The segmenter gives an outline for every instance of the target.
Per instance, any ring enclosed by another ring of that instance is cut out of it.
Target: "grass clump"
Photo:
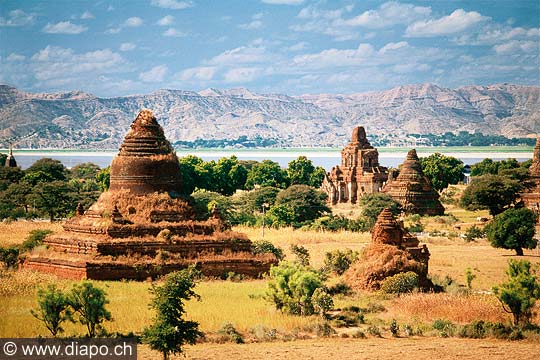
[[[243,337],[242,336],[237,330],[232,323],[228,322],[226,322],[218,331],[218,335],[220,335],[220,339],[219,337],[220,342],[232,342],[238,344],[242,344],[245,342]]]
[[[432,324],[432,329],[437,330],[440,337],[449,337],[454,335],[456,330],[456,326],[449,320],[443,319],[436,319]]]
[[[384,280],[381,285],[381,291],[385,293],[392,294],[396,294],[409,293],[418,287],[419,281],[419,276],[415,272],[409,271],[410,272],[400,273],[389,277]]]

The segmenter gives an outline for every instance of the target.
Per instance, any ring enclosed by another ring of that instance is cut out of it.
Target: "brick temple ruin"
[[[408,153],[404,162],[401,166],[400,172],[394,171],[390,172],[387,182],[381,191],[387,194],[402,205],[403,211],[408,214],[435,215],[444,215],[444,208],[439,200],[439,194],[433,189],[430,181],[424,174],[418,157],[415,149],[411,149]]]
[[[278,261],[273,254],[253,254],[251,241],[244,235],[228,230],[216,210],[208,220],[197,221],[192,207],[182,195],[182,179],[176,154],[150,110],[142,110],[133,123],[110,167],[110,187],[86,212],[79,204],[75,216],[66,222],[61,233],[50,235],[44,241],[46,248],[36,249],[28,255],[23,265],[26,268],[54,274],[64,278],[105,280],[153,278],[194,264],[206,275],[220,277],[232,272],[258,278]]]
[[[383,281],[388,277],[405,272],[412,271],[419,275],[419,286],[424,289],[428,289],[433,286],[428,277],[428,267],[430,252],[425,244],[420,245],[419,240],[405,229],[401,220],[397,220],[387,207],[380,213],[372,231],[372,242],[366,246],[362,255],[362,259],[355,263],[345,274],[346,281],[354,288],[375,290],[379,289]]]
[[[536,144],[533,151],[533,157],[531,166],[529,168],[529,172],[533,186],[525,192],[521,194],[521,198],[525,205],[527,207],[536,213],[540,215],[540,136],[536,139]]]
[[[363,195],[379,192],[387,180],[388,174],[387,168],[380,166],[378,151],[371,145],[367,139],[364,127],[356,127],[353,131],[351,142],[341,151],[341,165],[334,166],[331,171],[325,175],[321,189],[327,193],[329,201],[333,204],[342,203],[348,203],[355,204]]]

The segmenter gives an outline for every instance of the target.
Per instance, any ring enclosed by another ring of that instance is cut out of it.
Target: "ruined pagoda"
[[[43,241],[48,249],[37,249],[27,256],[23,266],[27,268],[58,275],[65,278],[106,280],[151,278],[195,264],[205,275],[221,277],[230,272],[256,277],[268,271],[271,265],[278,262],[272,254],[253,255],[251,242],[245,235],[229,231],[218,214],[203,221],[195,220],[194,210],[183,194],[182,179],[176,154],[150,110],[142,110],[133,123],[110,167],[110,188],[86,211],[78,204],[75,216],[65,223],[63,232],[49,236]]]
[[[418,157],[415,148],[408,152],[406,159],[402,165],[398,175],[390,174],[386,184],[381,191],[387,194],[402,205],[402,209],[408,214],[435,215],[440,215],[444,214],[444,208],[439,200],[439,194],[433,189],[429,180],[424,174]]]
[[[522,192],[521,197],[526,207],[527,207],[538,214],[540,211],[540,136],[536,139],[536,144],[533,151],[533,157],[531,166],[529,168],[529,172],[531,180],[533,186],[523,193]]]
[[[364,127],[357,127],[353,130],[351,142],[341,151],[341,165],[334,166],[331,171],[325,175],[321,189],[327,193],[329,201],[333,204],[342,203],[348,203],[355,204],[363,195],[379,192],[386,181],[388,176],[387,168],[380,166],[378,151],[371,145],[367,139]]]

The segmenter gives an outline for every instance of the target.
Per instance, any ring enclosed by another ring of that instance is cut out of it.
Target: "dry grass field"
[[[472,281],[473,296],[456,293],[434,294],[414,294],[398,297],[373,293],[359,293],[349,296],[335,296],[335,307],[380,305],[384,310],[366,315],[366,323],[358,329],[365,331],[371,324],[380,327],[384,338],[380,339],[369,335],[367,339],[340,338],[348,330],[338,329],[338,335],[331,338],[316,338],[314,327],[320,321],[316,316],[301,317],[282,314],[264,299],[266,280],[249,280],[240,282],[209,280],[198,283],[196,290],[202,300],[188,302],[187,313],[190,318],[200,323],[201,330],[211,335],[216,333],[224,323],[231,322],[244,336],[247,342],[262,341],[255,334],[261,329],[275,329],[279,339],[297,339],[292,342],[275,341],[240,345],[205,343],[185,348],[189,359],[329,359],[347,356],[353,359],[389,359],[413,356],[418,359],[438,358],[447,359],[459,358],[532,359],[532,351],[539,353],[540,337],[520,342],[452,338],[444,339],[431,329],[431,323],[436,319],[447,319],[456,324],[464,324],[476,320],[508,322],[509,317],[490,293],[491,287],[504,280],[508,259],[517,257],[510,251],[492,248],[486,240],[467,243],[461,237],[427,236],[420,239],[427,243],[431,253],[430,274],[442,278],[449,276],[462,286],[466,283],[465,270],[470,267],[477,277]],[[2,271],[0,277],[0,337],[24,337],[47,336],[47,331],[29,312],[36,306],[35,293],[37,287],[56,282],[61,288],[69,289],[74,282],[27,271]],[[105,282],[95,281],[96,285],[105,289],[111,302],[108,306],[114,321],[104,324],[109,332],[138,332],[151,321],[153,314],[148,307],[151,298],[149,282]],[[312,266],[322,267],[325,253],[330,250],[348,248],[359,251],[370,241],[369,233],[303,231],[288,229],[265,229],[265,239],[284,249],[288,259],[292,259],[289,248],[293,243],[304,246],[310,251]],[[36,229],[60,230],[60,224],[22,222],[0,223],[0,246],[21,243],[30,231]],[[422,337],[391,338],[388,325],[395,318],[401,326],[408,325],[425,330]],[[261,239],[261,229],[238,227],[233,230],[246,233],[253,241]],[[476,220],[476,214],[456,210],[456,217],[463,223]],[[139,355],[140,359],[154,359],[160,355],[141,345]],[[80,325],[68,324],[64,335],[73,336],[84,332]],[[523,258],[540,264],[540,257],[535,250],[526,250]],[[432,226],[433,219],[421,218],[423,225]]]

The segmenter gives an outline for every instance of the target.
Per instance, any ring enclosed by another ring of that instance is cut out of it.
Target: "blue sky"
[[[185,0],[22,1],[0,0],[0,83],[12,85],[27,91],[38,92],[81,90],[101,96],[115,96],[138,93],[148,93],[161,88],[192,90],[245,87],[257,92],[297,95],[307,93],[346,93],[385,89],[405,84],[430,82],[452,88],[474,84],[510,83],[540,85],[540,1],[500,0],[455,0],[387,2],[379,1],[239,0]]]

